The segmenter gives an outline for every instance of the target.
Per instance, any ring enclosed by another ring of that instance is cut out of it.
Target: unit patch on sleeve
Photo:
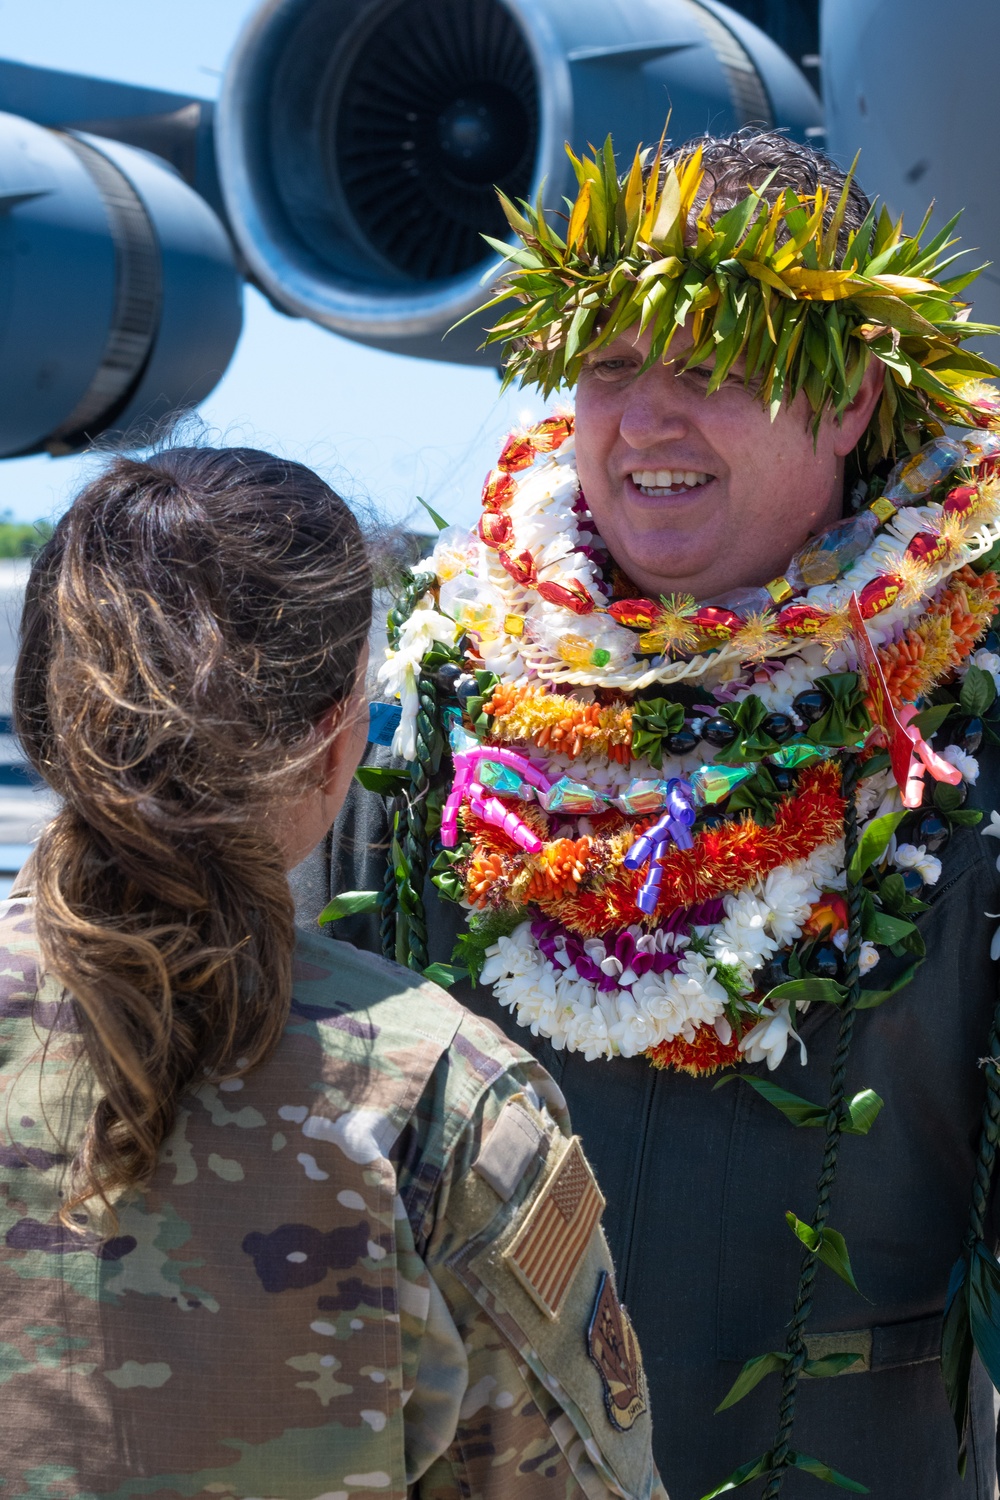
[[[605,1206],[605,1201],[583,1153],[578,1138],[574,1136],[504,1256],[505,1263],[549,1319],[556,1319]]]
[[[627,1314],[619,1302],[610,1276],[605,1270],[599,1277],[597,1294],[587,1336],[588,1353],[599,1372],[604,1387],[607,1412],[612,1425],[622,1431],[628,1430],[646,1409],[644,1378],[637,1341]]]

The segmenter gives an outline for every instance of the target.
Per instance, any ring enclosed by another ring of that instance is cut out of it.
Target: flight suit
[[[843,1138],[829,1221],[846,1238],[862,1298],[821,1265],[807,1329],[811,1357],[858,1349],[863,1357],[842,1376],[800,1383],[793,1446],[866,1485],[879,1500],[995,1500],[995,1426],[992,1386],[978,1362],[974,1363],[967,1477],[956,1473],[957,1444],[938,1363],[947,1279],[966,1232],[985,1087],[981,1064],[997,1000],[997,966],[989,954],[1000,902],[999,841],[969,827],[955,829],[940,855],[943,871],[919,922],[928,956],[910,984],[879,1007],[859,1012],[848,1066],[847,1095],[871,1087],[886,1103],[869,1136]],[[605,1222],[620,1286],[643,1347],[656,1428],[655,1458],[673,1500],[697,1500],[738,1467],[768,1450],[777,1425],[778,1377],[773,1375],[727,1412],[713,1414],[748,1358],[784,1347],[802,1248],[785,1223],[787,1210],[808,1221],[814,1209],[822,1148],[821,1132],[794,1128],[750,1087],[656,1070],[642,1057],[589,1062],[524,1032],[485,989],[462,984],[452,991],[533,1051],[558,1082],[609,1201]],[[381,887],[387,827],[381,799],[354,787],[330,839],[293,874],[300,921],[312,920],[334,891]],[[807,1065],[793,1046],[774,1074],[760,1064],[746,1069],[820,1104],[826,1100],[838,1028],[837,1011],[824,1004],[802,1019]],[[431,959],[447,961],[465,914],[427,885],[426,901]],[[1000,808],[1000,750],[984,742],[968,808]],[[378,946],[377,920],[369,914],[333,924],[332,931],[368,948]],[[808,1500],[817,1480],[792,1471],[784,1476],[783,1498]],[[908,961],[885,954],[868,984],[887,987]],[[390,764],[389,751],[372,745],[365,763]]]

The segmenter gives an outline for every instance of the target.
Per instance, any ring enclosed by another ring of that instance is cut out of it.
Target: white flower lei
[[[835,881],[843,885],[843,845],[824,845],[808,857],[773,871],[753,886],[724,898],[726,916],[713,926],[694,929],[709,951],[692,950],[689,937],[630,929],[640,951],[666,951],[680,955],[678,971],[620,977],[617,990],[601,992],[594,982],[579,976],[574,966],[553,967],[541,952],[527,920],[489,949],[480,981],[494,986],[495,998],[534,1034],[549,1037],[556,1048],[583,1052],[587,1059],[633,1056],[661,1042],[681,1037],[691,1042],[698,1025],[714,1025],[724,1043],[732,1034],[724,1009],[731,996],[716,977],[718,964],[737,969],[749,995],[751,971],[797,938],[821,889]],[[616,962],[600,939],[591,939],[583,946],[598,967]]]

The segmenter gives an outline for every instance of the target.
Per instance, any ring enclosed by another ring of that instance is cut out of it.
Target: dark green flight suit
[[[827,1350],[861,1348],[867,1370],[800,1384],[793,1446],[867,1485],[878,1500],[994,1500],[996,1471],[993,1390],[983,1370],[976,1366],[967,1478],[957,1478],[955,1436],[937,1361],[946,1284],[966,1228],[984,1092],[983,1055],[997,999],[997,967],[988,953],[995,924],[983,914],[1000,911],[999,843],[975,829],[957,828],[942,853],[943,873],[921,922],[929,956],[911,984],[880,1007],[859,1013],[848,1069],[848,1092],[872,1087],[886,1104],[869,1137],[844,1137],[829,1223],[846,1236],[862,1298],[820,1267],[808,1335],[836,1335]],[[712,1082],[655,1070],[641,1057],[594,1063],[534,1040],[484,991],[460,986],[454,993],[533,1050],[559,1083],[609,1201],[604,1220],[626,1301],[644,1352],[655,1424],[658,1466],[673,1500],[697,1500],[741,1463],[766,1451],[776,1428],[777,1377],[771,1376],[737,1406],[717,1416],[712,1413],[748,1356],[783,1348],[798,1272],[800,1247],[783,1220],[786,1210],[811,1217],[822,1148],[820,1131],[796,1129],[744,1084],[713,1091]],[[355,788],[331,839],[294,872],[300,920],[313,920],[334,891],[380,887],[384,873],[385,821],[381,799]],[[824,1102],[838,1026],[834,1008],[817,1005],[801,1025],[809,1056],[804,1069],[794,1046],[772,1077],[805,1097]],[[463,914],[427,890],[432,959],[447,961]],[[983,744],[980,777],[967,802],[988,812],[1000,804],[1000,753]],[[335,935],[377,949],[375,919],[359,918],[335,924]],[[821,1494],[814,1477],[787,1474],[783,1494],[790,1500]],[[887,984],[900,965],[887,954],[876,972]],[[388,763],[388,752],[369,746],[368,763]]]

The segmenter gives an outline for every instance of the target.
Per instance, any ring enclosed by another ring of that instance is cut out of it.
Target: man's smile
[[[643,498],[658,498],[688,495],[700,490],[712,482],[714,476],[704,471],[671,469],[645,469],[632,471],[626,477],[636,493]]]

